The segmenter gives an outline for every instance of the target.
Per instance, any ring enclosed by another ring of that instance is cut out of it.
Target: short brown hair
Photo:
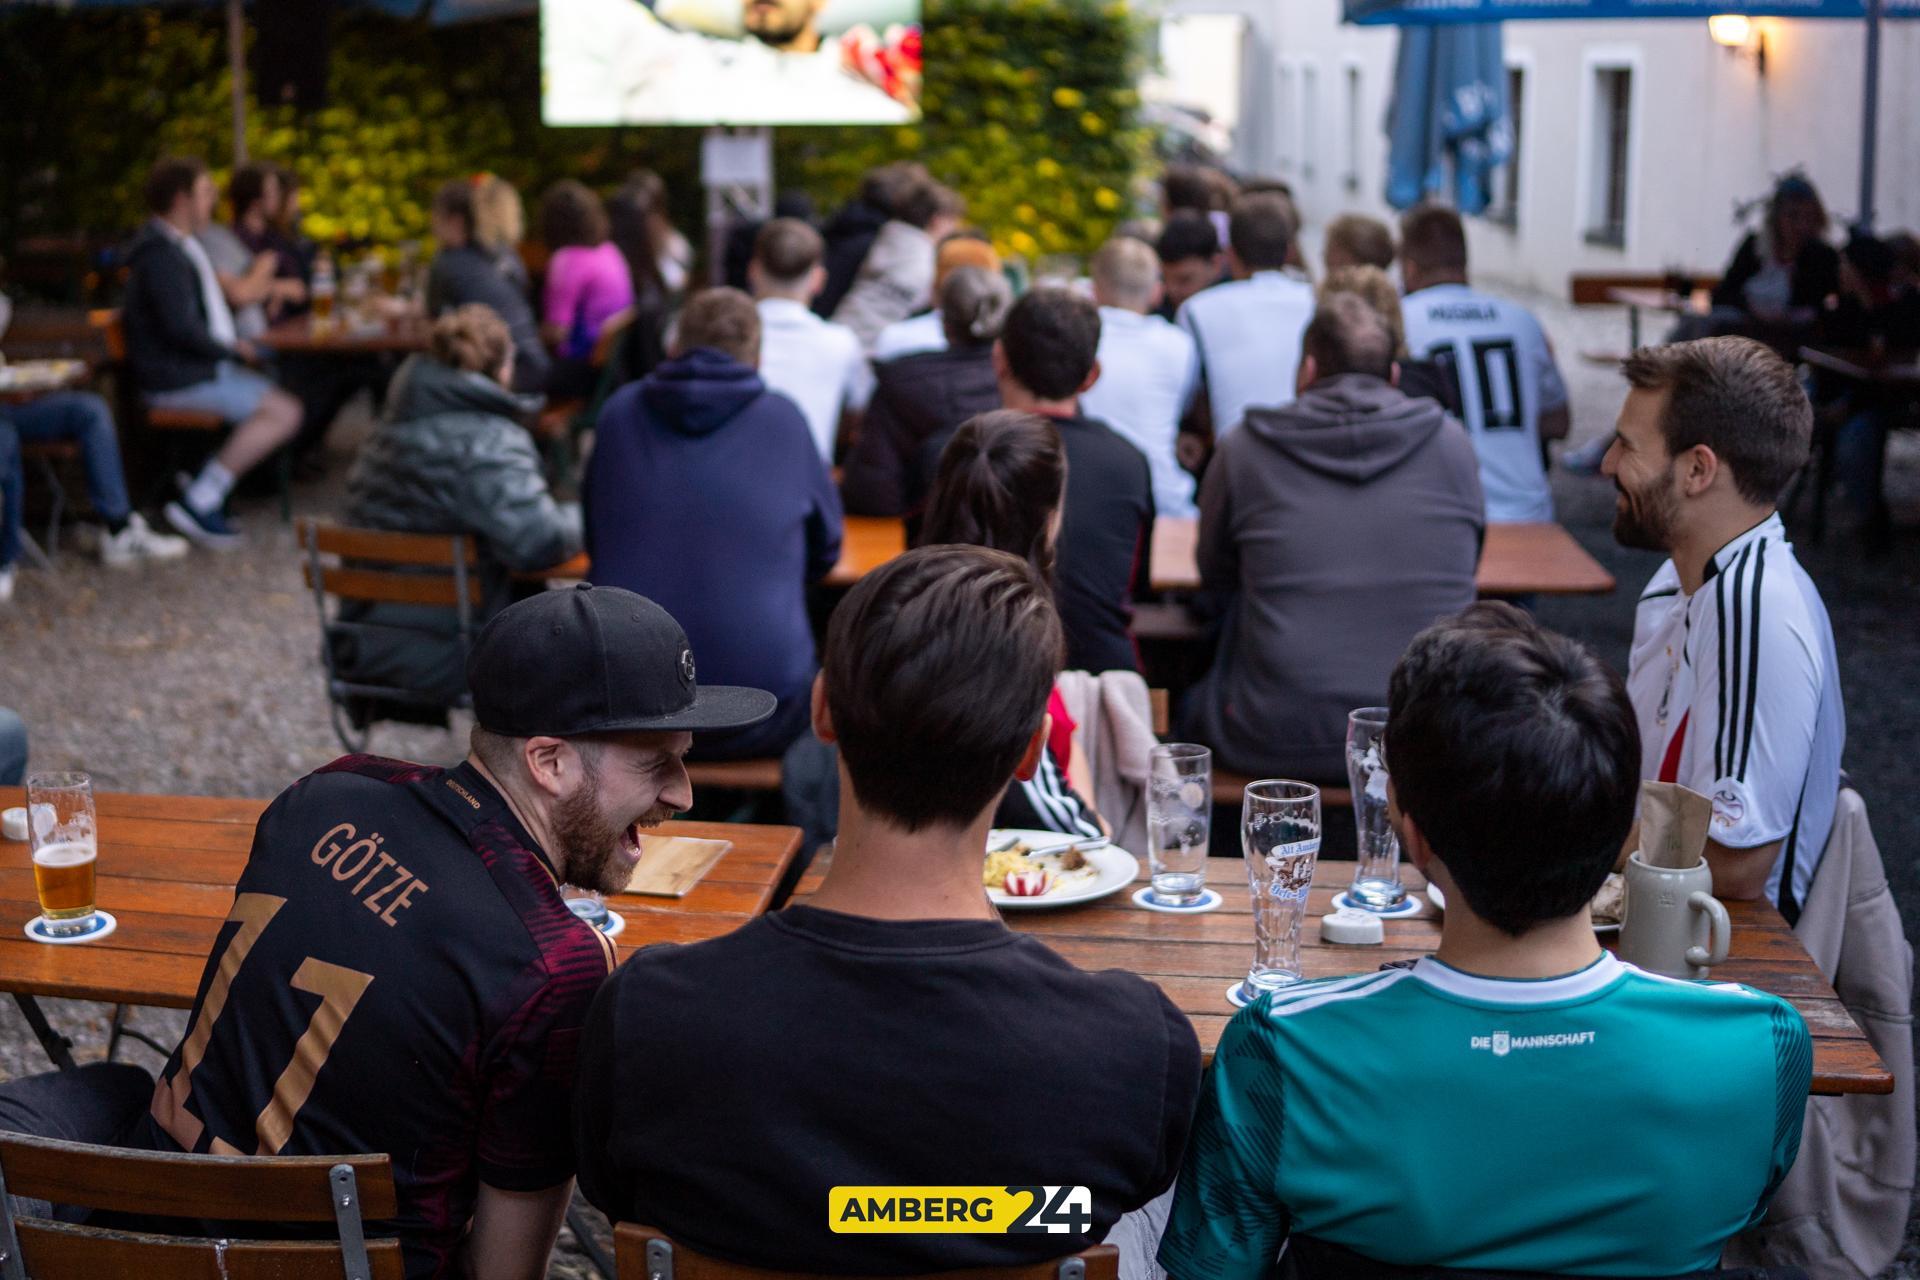
[[[511,333],[505,321],[491,308],[483,304],[474,303],[461,306],[442,316],[433,324],[430,335],[430,350],[435,359],[452,368],[479,373],[492,377],[498,373],[512,348]]]
[[[1403,260],[1426,272],[1465,272],[1468,264],[1467,243],[1463,224],[1457,212],[1442,205],[1424,204],[1413,208],[1402,217],[1400,254]]]
[[[154,163],[145,182],[145,194],[150,212],[159,215],[167,214],[180,196],[191,192],[200,177],[208,172],[205,162],[197,157],[167,156]]]
[[[770,281],[785,285],[797,284],[821,262],[824,254],[824,243],[819,233],[801,219],[784,217],[771,219],[760,228],[754,239],[753,260]]]
[[[604,204],[598,195],[577,180],[563,179],[550,186],[542,198],[540,211],[542,238],[548,251],[577,246],[593,247],[605,242],[609,233],[609,223]]]
[[[1329,224],[1326,231],[1326,246],[1329,251],[1337,247],[1356,264],[1374,267],[1384,270],[1392,265],[1395,255],[1395,247],[1391,229],[1379,220],[1359,214],[1342,214]]]
[[[439,216],[459,222],[470,242],[475,239],[474,181],[467,179],[453,179],[442,184],[436,191],[432,201],[432,211]]]
[[[1239,198],[1233,205],[1229,221],[1229,244],[1242,264],[1250,270],[1278,270],[1286,266],[1297,228],[1292,201],[1278,192],[1263,192]]]
[[[1018,556],[973,546],[937,545],[912,550],[864,576],[831,615],[823,663],[826,702],[848,777],[861,806],[912,832],[936,825],[963,827],[999,801],[1043,715],[1064,655],[1063,632],[1048,589],[1034,568]]]
[[[1318,289],[1318,301],[1325,304],[1334,294],[1350,294],[1360,298],[1372,307],[1386,325],[1392,337],[1395,358],[1404,358],[1407,352],[1401,295],[1390,278],[1378,266],[1344,266],[1330,272]]]
[[[762,327],[755,304],[743,291],[725,287],[708,289],[695,294],[682,311],[678,321],[676,352],[681,353],[702,347],[718,350],[745,364],[758,365]]]
[[[1704,444],[1728,467],[1740,496],[1755,504],[1773,504],[1809,455],[1813,416],[1810,402],[1792,367],[1765,344],[1744,337],[1722,336],[1639,349],[1625,359],[1621,369],[1633,388],[1670,392],[1660,423],[1670,456]]]
[[[472,218],[470,236],[478,246],[492,253],[499,254],[515,249],[524,238],[524,209],[519,192],[512,184],[494,174],[482,174],[473,181],[471,198]]]
[[[933,179],[925,178],[911,184],[896,198],[892,216],[913,226],[924,229],[943,214],[959,217],[964,211],[965,203],[958,193]]]
[[[1303,354],[1314,359],[1319,380],[1351,372],[1385,379],[1390,376],[1395,355],[1394,340],[1386,322],[1368,300],[1354,293],[1335,292],[1320,302],[1301,339]]]

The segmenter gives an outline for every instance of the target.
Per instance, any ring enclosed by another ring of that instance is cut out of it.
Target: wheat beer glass
[[[1255,955],[1243,989],[1249,1001],[1302,978],[1299,944],[1321,842],[1321,799],[1318,787],[1293,780],[1261,780],[1245,787],[1242,822],[1243,851],[1248,875],[1255,932]]]
[[[30,774],[26,783],[29,817],[29,832],[36,889],[47,935],[68,936],[89,932],[95,927],[95,865],[97,853],[97,826],[90,776],[83,772],[52,772]]]
[[[1388,819],[1388,771],[1385,759],[1385,734],[1388,718],[1387,707],[1367,707],[1351,711],[1346,742],[1346,760],[1357,830],[1357,855],[1355,876],[1347,895],[1353,904],[1372,911],[1389,911],[1401,906],[1407,896],[1399,872],[1400,849]]]

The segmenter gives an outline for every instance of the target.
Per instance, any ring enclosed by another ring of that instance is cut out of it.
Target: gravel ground
[[[64,549],[58,576],[23,572],[14,604],[0,608],[0,705],[17,709],[31,726],[34,768],[84,768],[106,789],[266,797],[341,751],[331,731],[316,655],[317,629],[312,600],[301,585],[294,538],[266,498],[238,503],[249,537],[244,549],[221,557],[198,553],[179,563],[114,574]],[[1867,559],[1844,529],[1834,529],[1823,546],[1796,548],[1833,614],[1850,725],[1846,765],[1874,810],[1876,831],[1910,931],[1920,919],[1920,808],[1894,803],[1913,794],[1909,769],[1920,753],[1920,645],[1915,644],[1916,588],[1920,588],[1920,441],[1897,440],[1888,480],[1899,529],[1892,555]],[[1634,595],[1656,566],[1656,556],[1618,549],[1609,537],[1613,491],[1602,481],[1556,474],[1560,519],[1619,578],[1621,589],[1609,597],[1541,600],[1542,619],[1585,640],[1624,670]],[[1626,337],[1625,313],[1613,308],[1579,309],[1545,298],[1534,300],[1556,344],[1573,393],[1575,444],[1609,430],[1623,392],[1617,374],[1580,353],[1621,349]],[[336,508],[345,462],[368,426],[364,405],[354,405],[333,430],[326,476],[295,487],[299,514],[325,514]],[[464,731],[385,727],[376,732],[374,750],[420,760],[452,763],[464,752]],[[11,1003],[0,1005],[0,1078],[45,1068],[44,1059]],[[107,1022],[101,1006],[49,1002],[49,1014],[87,1058],[103,1051]],[[181,1015],[144,1009],[131,1022],[169,1045],[181,1034]],[[571,1278],[589,1273],[569,1237],[564,1237],[551,1274]],[[1920,1239],[1910,1226],[1909,1246],[1887,1276],[1920,1280]],[[157,1068],[159,1056],[133,1045],[125,1056]]]

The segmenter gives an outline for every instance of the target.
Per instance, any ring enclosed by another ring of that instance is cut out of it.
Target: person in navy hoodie
[[[767,388],[758,374],[760,323],[753,301],[736,289],[700,292],[683,309],[670,359],[609,398],[598,419],[595,445],[581,486],[592,581],[630,589],[659,603],[683,624],[705,682],[748,684],[774,692],[779,704],[772,718],[748,729],[705,736],[696,742],[695,757],[722,760],[780,756],[809,726],[809,692],[818,664],[806,604],[806,586],[828,574],[840,555],[843,522],[841,502],[798,406]]]

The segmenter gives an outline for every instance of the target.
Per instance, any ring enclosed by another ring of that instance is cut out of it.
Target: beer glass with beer
[[[97,824],[90,776],[83,772],[32,773],[26,781],[31,849],[36,889],[47,936],[67,937],[90,932],[96,927],[95,866],[97,851]]]

